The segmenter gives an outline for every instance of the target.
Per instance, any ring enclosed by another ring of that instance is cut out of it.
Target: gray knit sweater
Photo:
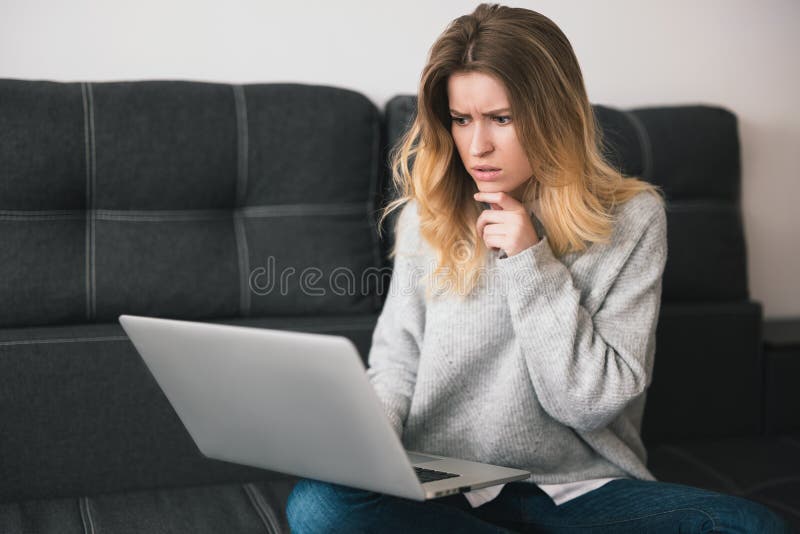
[[[398,250],[387,298],[373,335],[367,374],[388,416],[407,449],[530,470],[534,483],[552,484],[608,477],[654,478],[646,467],[646,452],[639,436],[647,386],[651,383],[663,272],[667,256],[666,215],[661,202],[648,193],[642,193],[617,208],[611,243],[591,245],[586,251],[555,258],[540,221],[531,217],[541,242],[506,259],[489,253],[479,290],[461,302],[455,296],[424,299],[424,278],[432,274],[437,261],[432,247],[420,237],[416,202],[406,204],[399,215],[396,239]]]

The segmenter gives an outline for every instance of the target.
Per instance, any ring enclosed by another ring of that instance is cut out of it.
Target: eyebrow
[[[483,116],[493,116],[505,112],[511,112],[510,108],[503,108],[501,109],[494,110],[484,113],[483,112]],[[457,111],[453,109],[450,109],[451,114],[462,116],[468,116],[469,114],[462,113]]]

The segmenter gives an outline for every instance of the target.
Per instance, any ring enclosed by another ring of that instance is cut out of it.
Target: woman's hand
[[[484,210],[478,218],[476,224],[478,235],[482,237],[488,247],[503,249],[509,257],[514,255],[536,244],[540,241],[528,212],[524,205],[510,195],[504,192],[479,192],[474,195],[475,200],[490,203],[492,210]]]

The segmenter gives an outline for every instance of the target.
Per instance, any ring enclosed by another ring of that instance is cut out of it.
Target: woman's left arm
[[[497,262],[505,280],[513,326],[523,352],[532,382],[542,406],[552,417],[577,430],[588,431],[604,427],[614,420],[632,400],[644,393],[651,380],[656,328],[659,316],[663,273],[667,257],[666,216],[661,205],[646,224],[638,223],[638,230],[630,221],[621,231],[622,237],[606,260],[599,259],[598,269],[613,268],[616,273],[604,300],[593,316],[580,302],[582,292],[575,287],[570,270],[554,256],[546,236],[534,246]]]

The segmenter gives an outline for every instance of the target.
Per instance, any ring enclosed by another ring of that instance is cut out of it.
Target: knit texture
[[[552,484],[608,477],[626,477],[655,480],[646,467],[646,451],[639,435],[647,388],[651,382],[664,267],[667,259],[667,224],[663,204],[649,193],[641,193],[616,209],[613,235],[609,244],[595,243],[586,250],[555,258],[541,223],[532,215],[540,242],[503,260],[489,253],[478,289],[466,299],[437,295],[426,301],[424,286],[436,267],[436,253],[420,235],[416,202],[411,201],[401,209],[396,232],[397,251],[389,291],[373,335],[366,373],[406,449],[529,470],[534,483]]]

